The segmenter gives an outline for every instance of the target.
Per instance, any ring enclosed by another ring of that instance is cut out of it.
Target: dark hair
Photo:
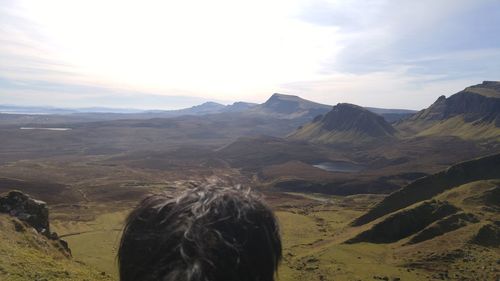
[[[128,216],[121,240],[118,256],[120,281],[272,281],[282,256],[282,248],[277,221],[272,211],[253,191],[236,188],[206,187],[196,187],[174,197],[164,194],[153,195],[143,200]]]

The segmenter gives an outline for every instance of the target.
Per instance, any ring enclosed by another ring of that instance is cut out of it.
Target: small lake
[[[314,165],[313,166],[320,169],[331,172],[340,172],[347,173],[358,172],[362,170],[364,168],[361,166],[350,162],[342,161],[334,161],[330,162],[324,162]]]
[[[70,128],[55,128],[39,127],[22,127],[19,129],[24,130],[41,130],[58,131],[67,131],[72,129]]]

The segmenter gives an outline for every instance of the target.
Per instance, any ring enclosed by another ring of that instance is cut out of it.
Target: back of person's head
[[[176,197],[170,197],[166,194],[150,196],[142,201],[127,219],[118,253],[120,281],[270,281],[274,280],[276,270],[282,256],[281,243],[277,221],[271,209],[263,203],[257,195],[249,190],[243,190],[236,188],[199,187],[189,190]]]

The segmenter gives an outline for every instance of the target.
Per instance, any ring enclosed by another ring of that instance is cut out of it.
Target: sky
[[[351,0],[254,0],[250,1],[230,0],[136,0],[0,0],[0,104],[70,107],[99,107],[172,109],[186,107],[208,101],[214,101],[227,104],[237,101],[262,103],[275,92],[296,95],[318,102],[332,105],[342,102],[374,107],[420,109],[427,107],[441,95],[447,96],[485,80],[500,80],[500,0]]]

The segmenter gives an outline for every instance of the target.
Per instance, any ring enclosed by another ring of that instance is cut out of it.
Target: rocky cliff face
[[[498,147],[498,142],[500,138],[500,82],[486,81],[481,84],[469,87],[447,98],[444,96],[439,97],[431,106],[407,118],[397,122],[395,126],[405,137],[424,136],[454,136],[465,140],[478,141],[482,143],[490,143],[491,146]]]
[[[25,223],[29,226],[34,228],[37,232],[52,240],[57,240],[62,246],[65,251],[70,255],[70,250],[67,243],[63,240],[59,239],[57,233],[50,231],[49,214],[48,206],[45,202],[31,198],[30,196],[20,191],[14,191],[9,192],[6,196],[0,196],[0,213],[7,213]],[[23,226],[19,225],[19,229],[23,229]]]
[[[463,115],[465,122],[482,121],[489,122],[497,120],[500,115],[500,98],[487,97],[471,92],[465,91],[456,94],[448,98],[442,96],[432,105],[427,109],[412,117],[411,120],[427,120],[431,121],[448,119],[456,116]]]
[[[45,202],[33,199],[27,195],[19,191],[11,191],[4,197],[0,197],[0,212],[8,213],[27,223],[41,233],[49,233],[50,231],[48,213],[49,213],[47,205]]]
[[[500,126],[500,82],[486,81],[481,84],[469,87],[447,98],[444,96],[439,97],[434,104],[409,118],[408,121],[424,120],[427,121],[437,121],[444,120],[458,116],[463,116],[466,122],[481,121],[488,122],[497,121],[497,126]]]

